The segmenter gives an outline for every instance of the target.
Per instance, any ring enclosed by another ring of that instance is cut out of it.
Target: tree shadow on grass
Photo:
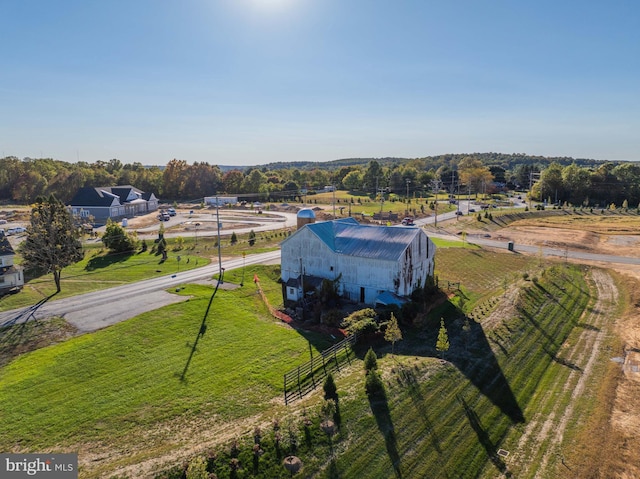
[[[23,309],[19,310],[12,316],[0,324],[0,328],[6,326],[11,326],[20,323],[24,323],[30,320],[36,320],[35,314],[42,306],[56,295],[59,293],[55,292],[50,295],[40,300],[36,303]]]
[[[509,478],[514,477],[508,469],[506,465],[499,455],[496,447],[491,440],[487,432],[482,425],[480,419],[474,410],[467,403],[462,396],[458,395],[457,398],[463,407],[469,423],[476,434],[481,445],[482,445],[490,459],[494,465],[501,473],[504,477]]]
[[[421,391],[417,376],[412,368],[402,364],[398,364],[397,368],[400,380],[404,386],[406,386],[414,406],[419,411],[421,419],[426,429],[429,434],[432,447],[439,454],[443,453],[438,436],[436,435],[434,426],[428,415],[427,403]]]
[[[87,271],[93,271],[120,263],[126,262],[130,257],[134,255],[134,251],[127,251],[129,252],[117,253],[111,253],[104,255],[96,256],[89,260],[86,265],[84,269]]]
[[[383,390],[369,395],[369,401],[372,412],[376,420],[377,425],[385,440],[385,445],[395,473],[396,477],[402,478],[400,467],[400,456],[398,450],[394,426],[391,417],[386,394]]]

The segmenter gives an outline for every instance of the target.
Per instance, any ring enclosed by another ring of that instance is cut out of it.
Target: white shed
[[[353,217],[331,221],[306,224],[281,243],[281,278],[285,286],[284,292],[285,300],[298,301],[302,296],[303,284],[320,279],[336,280],[339,276],[338,293],[353,301],[374,306],[379,295],[386,292],[402,297],[407,297],[416,289],[424,286],[427,280],[434,272],[435,245],[422,229],[390,226],[380,226],[360,225]]]

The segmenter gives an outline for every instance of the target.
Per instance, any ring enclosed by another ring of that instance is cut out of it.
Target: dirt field
[[[527,427],[516,455],[520,454],[524,469],[538,477],[544,477],[550,459],[546,453],[540,463],[527,465],[526,453],[533,434],[535,444],[546,443],[551,446],[560,444],[568,422],[573,421],[586,424],[584,430],[578,435],[575,449],[580,454],[562,454],[560,467],[565,478],[615,478],[628,479],[640,477],[640,370],[640,266],[615,264],[610,267],[611,274],[596,270],[592,278],[599,300],[590,317],[584,320],[599,330],[585,330],[580,341],[581,351],[574,347],[566,351],[573,363],[583,365],[581,374],[572,382],[573,394],[589,394],[598,396],[598,409],[591,418],[571,418],[573,410],[556,411],[550,403],[551,415],[547,418],[535,418]],[[517,244],[548,247],[622,256],[640,257],[640,234],[629,234],[635,231],[640,232],[640,220],[625,220],[624,226],[617,217],[608,222],[600,218],[578,223],[542,220],[537,227],[532,220],[516,222],[506,228],[491,231],[492,240],[513,241]],[[610,354],[620,358],[622,365],[612,362],[600,390],[584,391],[584,381],[593,369],[593,362],[602,339],[601,333],[607,331],[606,324],[611,322],[611,315],[620,298],[619,289],[629,296],[625,299],[629,304],[619,317],[615,318],[614,327],[621,345],[620,351],[614,351]],[[488,232],[469,228],[468,234]],[[557,447],[549,447],[547,451],[557,451]]]

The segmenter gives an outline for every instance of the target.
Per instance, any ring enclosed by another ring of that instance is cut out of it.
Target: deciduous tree
[[[56,292],[61,292],[61,271],[66,267],[82,259],[83,254],[78,231],[74,227],[71,215],[64,205],[52,195],[47,199],[37,198],[31,213],[31,223],[27,230],[27,238],[20,247],[25,269],[43,273],[52,273],[56,287]]]
[[[392,355],[394,352],[394,348],[395,342],[402,340],[402,333],[399,327],[398,322],[395,316],[392,311],[390,320],[387,324],[384,336],[384,339],[392,343]]]
[[[108,220],[106,226],[105,232],[102,237],[103,244],[111,251],[116,253],[129,252],[134,251],[137,245],[137,241],[132,236],[128,234],[124,228],[117,223],[110,220]]]
[[[441,323],[436,344],[436,348],[441,354],[443,358],[445,353],[448,351],[450,346],[448,335],[444,322],[444,318],[441,318]]]

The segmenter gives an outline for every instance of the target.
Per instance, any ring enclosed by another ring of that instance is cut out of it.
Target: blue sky
[[[640,160],[640,1],[448,0],[1,0],[0,151],[1,156],[48,157],[71,162],[117,159],[127,163],[164,164],[173,158],[225,165],[251,165],[277,161],[324,161],[352,157],[418,157],[448,153],[497,152],[619,160]]]

